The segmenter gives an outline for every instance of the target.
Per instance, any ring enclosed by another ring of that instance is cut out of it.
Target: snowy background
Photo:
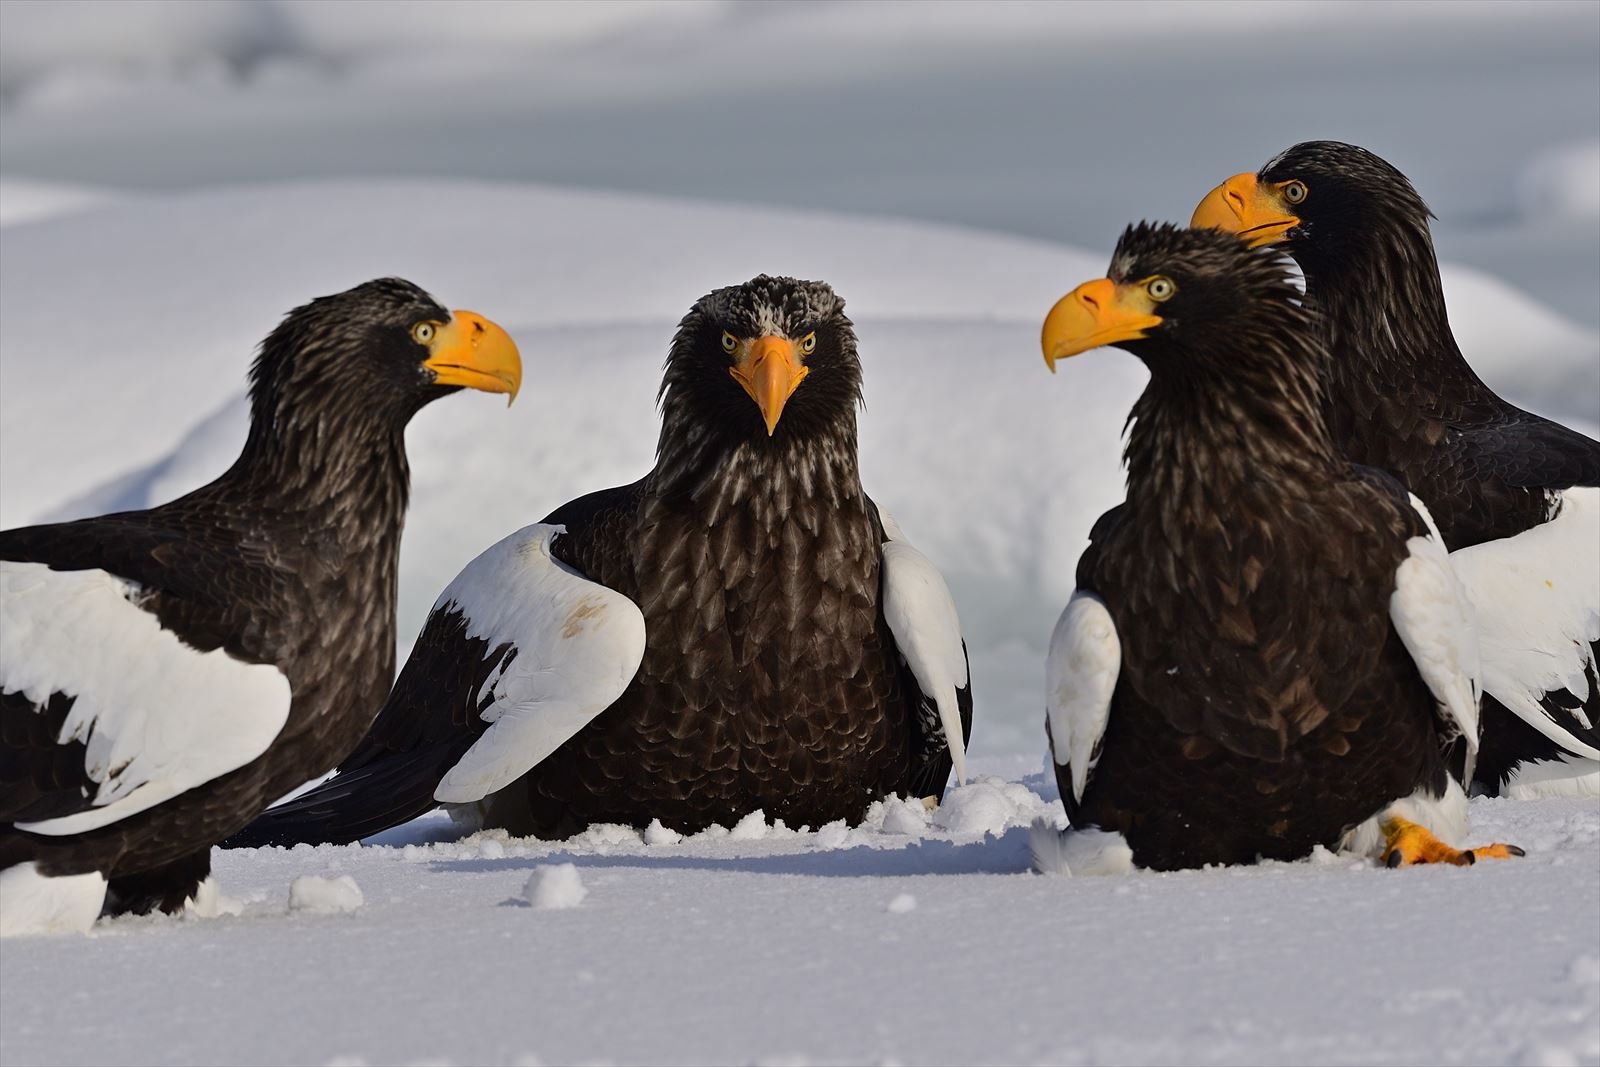
[[[116,922],[83,941],[8,943],[0,953],[0,1061],[63,1062],[1002,1061],[1600,1062],[1600,806],[1476,802],[1477,837],[1506,836],[1533,854],[1506,868],[1392,874],[1341,861],[1090,883],[1027,877],[1022,827],[1055,793],[1040,774],[1042,651],[1090,523],[1120,496],[1119,428],[1144,374],[1125,354],[1100,352],[1044,372],[1036,330],[1055,298],[1103,269],[1120,228],[1138,217],[1183,221],[1209,186],[1299,140],[1329,136],[1370,146],[1410,175],[1432,206],[1457,338],[1480,373],[1513,400],[1594,433],[1600,418],[1600,4],[1419,5],[595,4],[64,3],[0,3],[0,526],[157,504],[220,473],[243,440],[243,375],[254,346],[290,306],[381,274],[400,274],[509,328],[525,354],[525,391],[509,412],[476,393],[434,404],[409,432],[415,487],[402,564],[402,655],[438,590],[480,549],[580,492],[637,478],[652,462],[655,387],[673,324],[701,293],[763,271],[828,279],[847,299],[861,337],[868,405],[861,422],[866,485],[951,579],[971,646],[976,689],[975,768],[996,777],[953,797],[933,823],[891,805],[865,830],[795,833],[758,822],[679,844],[603,832],[561,846],[453,836],[439,816],[390,834],[394,847],[222,854],[218,872],[242,915],[202,923]],[[292,880],[348,874],[360,885],[360,907],[345,887],[301,885],[287,920]],[[581,896],[547,865],[571,861],[587,894],[572,910],[532,906]]]

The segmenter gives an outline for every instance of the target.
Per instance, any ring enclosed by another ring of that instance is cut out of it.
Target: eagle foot
[[[921,804],[926,812],[931,813],[939,808],[940,798],[934,794],[921,798]]]
[[[1395,817],[1384,821],[1382,828],[1387,842],[1383,858],[1386,866],[1390,868],[1420,864],[1445,863],[1461,866],[1472,866],[1479,859],[1507,859],[1526,855],[1525,851],[1517,846],[1499,843],[1477,848],[1459,850],[1445,844],[1423,826],[1402,818]]]

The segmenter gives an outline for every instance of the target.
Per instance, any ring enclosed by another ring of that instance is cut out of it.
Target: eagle
[[[394,677],[397,564],[409,480],[404,434],[410,418],[433,400],[465,388],[515,395],[522,377],[518,349],[503,329],[472,311],[450,312],[411,282],[388,277],[313,301],[289,313],[263,343],[250,371],[250,428],[238,460],[211,484],[156,508],[0,532],[0,934],[83,930],[103,913],[175,911],[197,897],[210,873],[210,849],[291,789],[338,764],[359,740],[381,706]]]
[[[858,469],[857,420],[863,373],[845,303],[826,283],[763,275],[701,297],[682,320],[670,347],[658,396],[662,420],[654,468],[637,482],[583,496],[484,551],[441,593],[383,710],[362,743],[327,783],[264,814],[230,846],[354,841],[443,805],[481,825],[548,839],[563,839],[594,823],[661,825],[685,833],[734,822],[755,809],[795,827],[861,820],[871,802],[890,793],[937,799],[953,771],[962,779],[973,710],[967,660],[954,603],[942,576],[864,491]]]
[[[1466,797],[1458,777],[1479,744],[1475,633],[1442,541],[1423,507],[1388,473],[1351,463],[1339,451],[1320,408],[1320,333],[1282,257],[1217,231],[1139,224],[1122,234],[1107,277],[1083,284],[1055,304],[1041,337],[1047,364],[1104,344],[1124,348],[1146,364],[1151,380],[1129,415],[1126,500],[1097,521],[1077,568],[1077,586],[1052,636],[1047,667],[1047,736],[1071,830],[1037,826],[1032,839],[1039,868],[1084,873],[1140,867],[1165,870],[1303,857],[1318,845],[1383,856],[1389,864],[1472,861],[1521,853],[1510,846],[1456,847],[1466,828]]]
[[[1197,207],[1191,224],[1236,232],[1255,245],[1279,244],[1295,258],[1304,273],[1307,301],[1318,309],[1329,355],[1324,385],[1323,414],[1339,448],[1354,461],[1388,471],[1428,504],[1476,611],[1483,662],[1483,736],[1474,786],[1485,795],[1600,795],[1600,442],[1504,401],[1466,363],[1451,331],[1424,200],[1400,171],[1365,148],[1322,140],[1294,145],[1257,172],[1236,175],[1215,188]]]

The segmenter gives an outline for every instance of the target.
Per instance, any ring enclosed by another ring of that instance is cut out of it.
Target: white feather
[[[138,606],[139,587],[102,570],[55,571],[42,564],[0,561],[0,685],[42,706],[55,691],[75,697],[57,742],[86,744],[86,773],[98,786],[87,810],[18,827],[42,835],[67,835],[92,830],[133,815],[249,763],[266,751],[287,720],[292,697],[289,682],[275,666],[240,662],[221,649],[201,653],[161,626],[156,616]]]
[[[1600,750],[1579,740],[1547,715],[1537,702],[1544,693],[1566,688],[1583,700],[1591,696],[1585,670],[1595,670],[1591,642],[1600,641],[1600,488],[1567,489],[1555,519],[1517,535],[1452,552],[1451,561],[1477,611],[1478,634],[1483,666],[1482,688],[1515,714],[1570,753],[1600,760]]]
[[[1449,556],[1426,507],[1413,494],[1410,501],[1429,526],[1431,535],[1411,537],[1407,543],[1409,554],[1397,569],[1395,589],[1390,598],[1391,622],[1446,717],[1454,722],[1466,739],[1469,753],[1476,753],[1478,745],[1479,656],[1474,616],[1470,601],[1457,578]]]
[[[1409,797],[1399,799],[1347,832],[1339,849],[1375,859],[1380,858],[1388,846],[1382,827],[1390,817],[1399,817],[1424,827],[1445,844],[1460,848],[1467,835],[1469,825],[1468,802],[1464,789],[1452,778],[1448,778],[1443,796],[1433,796],[1424,788],[1420,788]]]
[[[440,803],[473,803],[507,785],[531,769],[621,696],[637,671],[645,649],[645,623],[641,612],[628,598],[589,579],[550,556],[550,543],[565,528],[538,523],[510,535],[474,559],[439,597],[433,612],[459,610],[467,621],[467,637],[485,639],[491,649],[509,643],[518,651],[509,665],[486,681],[474,700],[493,696],[481,717],[492,725],[445,775],[433,794]]]
[[[1076,829],[1058,829],[1050,819],[1038,818],[1030,826],[1029,839],[1033,870],[1042,874],[1079,875],[1114,875],[1130,873],[1134,868],[1133,852],[1121,833],[1094,828]]]
[[[0,872],[0,938],[58,933],[79,933],[88,931],[101,913],[107,886],[106,879],[98,872],[56,877],[42,875],[33,862],[14,864]]]
[[[1112,698],[1120,670],[1120,643],[1114,623],[1103,601],[1096,595],[1079,589],[1074,593],[1054,629],[1047,661],[1046,700],[1053,756],[1057,764],[1069,767],[1074,799],[1081,801],[1090,773],[1097,759],[1096,750],[1107,726]]]
[[[1561,797],[1600,798],[1600,767],[1595,760],[1571,754],[1563,754],[1552,759],[1524,761],[1511,768],[1500,794],[1510,799],[1521,800]]]
[[[882,546],[884,617],[921,690],[934,701],[958,782],[965,785],[965,741],[956,692],[968,684],[968,669],[956,607],[943,577],[929,560],[911,545],[891,516],[880,508],[879,513],[888,539]]]

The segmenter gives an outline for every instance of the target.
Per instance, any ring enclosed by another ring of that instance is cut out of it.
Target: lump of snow
[[[1042,805],[1038,797],[1024,786],[990,776],[984,776],[947,792],[933,818],[934,825],[953,834],[1003,833],[1009,826],[1027,822]]]
[[[1600,986],[1600,957],[1593,955],[1582,955],[1573,961],[1569,970],[1569,980],[1575,985],[1595,985]]]
[[[332,879],[308,874],[295,879],[291,885],[289,895],[289,910],[319,913],[337,913],[352,912],[364,905],[364,896],[354,878],[348,875],[342,875]]]
[[[572,862],[544,866],[536,870],[525,885],[524,892],[525,898],[536,908],[548,910],[575,908],[581,904],[588,892],[582,881],[577,867]]]
[[[223,895],[214,878],[208,877],[198,886],[194,896],[189,899],[185,908],[185,915],[196,918],[208,919],[223,916],[237,916],[242,914],[245,906],[244,901]]]
[[[830,850],[842,847],[847,841],[850,831],[845,821],[841,819],[827,824],[820,828],[816,835],[816,844],[818,848]]]
[[[646,845],[654,846],[678,844],[682,839],[682,834],[663,825],[659,819],[653,819],[642,835]]]
[[[885,833],[900,834],[916,837],[921,837],[927,829],[926,817],[927,813],[920,800],[895,800],[886,801],[882,828]]]
[[[729,833],[730,840],[758,840],[767,836],[768,829],[763,809],[756,809],[739,820]]]
[[[907,893],[902,893],[895,896],[887,905],[887,910],[894,914],[904,914],[913,911],[917,906],[917,901],[914,895]]]
[[[610,848],[635,846],[641,843],[642,838],[639,832],[630,826],[614,823],[599,823],[590,826],[570,840],[575,843],[591,846],[602,852]]]

